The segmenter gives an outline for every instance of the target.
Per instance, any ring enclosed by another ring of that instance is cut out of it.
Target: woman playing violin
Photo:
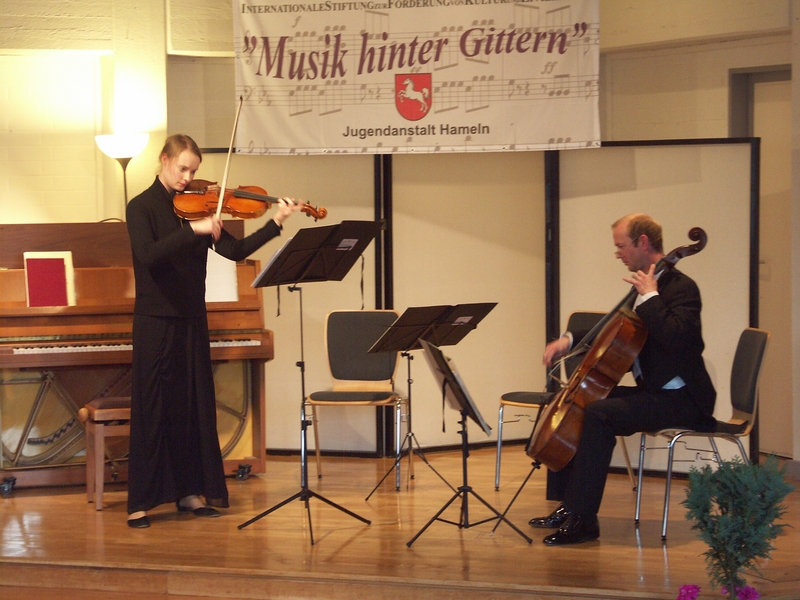
[[[634,214],[620,219],[612,225],[616,257],[624,263],[632,275],[623,279],[637,290],[633,309],[646,327],[648,335],[633,367],[637,387],[616,386],[608,396],[587,405],[576,453],[565,468],[552,474],[548,482],[562,488],[555,493],[564,502],[549,515],[530,519],[531,527],[558,529],[543,539],[546,545],[576,544],[597,539],[600,533],[597,517],[617,436],[674,427],[711,431],[714,425],[713,412],[716,394],[702,357],[704,346],[701,330],[701,299],[699,289],[693,280],[674,268],[655,273],[656,264],[664,257],[661,226],[648,215]],[[542,362],[548,365],[569,351],[573,335],[576,345],[587,332],[570,332],[546,346]]]
[[[127,224],[132,251],[136,290],[133,328],[132,403],[129,467],[128,525],[137,528],[150,527],[147,512],[161,504],[175,501],[177,510],[203,517],[221,516],[215,507],[228,508],[228,497],[216,427],[216,406],[205,301],[205,285],[207,254],[210,249],[231,260],[241,261],[280,233],[284,220],[304,206],[303,202],[285,198],[279,199],[274,214],[261,229],[240,240],[225,231],[221,219],[214,215],[189,222],[180,218],[174,212],[173,197],[193,180],[202,160],[202,155],[196,143],[186,135],[169,136],[160,154],[160,170],[152,186],[131,200],[127,208]]]

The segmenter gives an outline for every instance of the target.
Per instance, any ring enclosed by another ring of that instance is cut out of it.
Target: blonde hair
[[[166,139],[164,146],[159,156],[159,162],[164,155],[171,160],[177,158],[183,151],[188,150],[194,154],[202,161],[202,154],[196,142],[190,137],[184,134],[173,134]]]

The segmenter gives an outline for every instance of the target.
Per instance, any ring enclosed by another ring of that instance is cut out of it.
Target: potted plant
[[[712,587],[722,587],[732,600],[752,598],[755,591],[747,586],[742,573],[744,569],[752,569],[758,573],[757,558],[768,558],[774,548],[771,543],[786,526],[773,523],[786,512],[782,500],[795,488],[784,480],[785,467],[779,467],[777,459],[770,457],[762,464],[746,463],[737,457],[729,461],[722,461],[715,470],[708,465],[700,469],[691,468],[686,500],[681,503],[687,508],[687,518],[695,521],[692,527],[710,547],[704,554]]]

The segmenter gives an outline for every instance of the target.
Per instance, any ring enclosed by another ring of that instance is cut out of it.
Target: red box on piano
[[[23,252],[25,271],[27,305],[31,307],[50,306],[71,306],[76,304],[74,277],[71,251],[63,252]]]

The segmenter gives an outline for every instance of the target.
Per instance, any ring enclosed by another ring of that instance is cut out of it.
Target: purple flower
[[[738,600],[757,600],[761,598],[760,594],[758,593],[756,589],[749,586],[745,586],[744,588],[736,588],[737,596]],[[726,586],[721,587],[721,593],[724,595],[728,595],[728,590]]]
[[[700,587],[696,585],[685,585],[680,587],[678,598],[677,596],[676,600],[695,600],[698,598],[700,591]]]

